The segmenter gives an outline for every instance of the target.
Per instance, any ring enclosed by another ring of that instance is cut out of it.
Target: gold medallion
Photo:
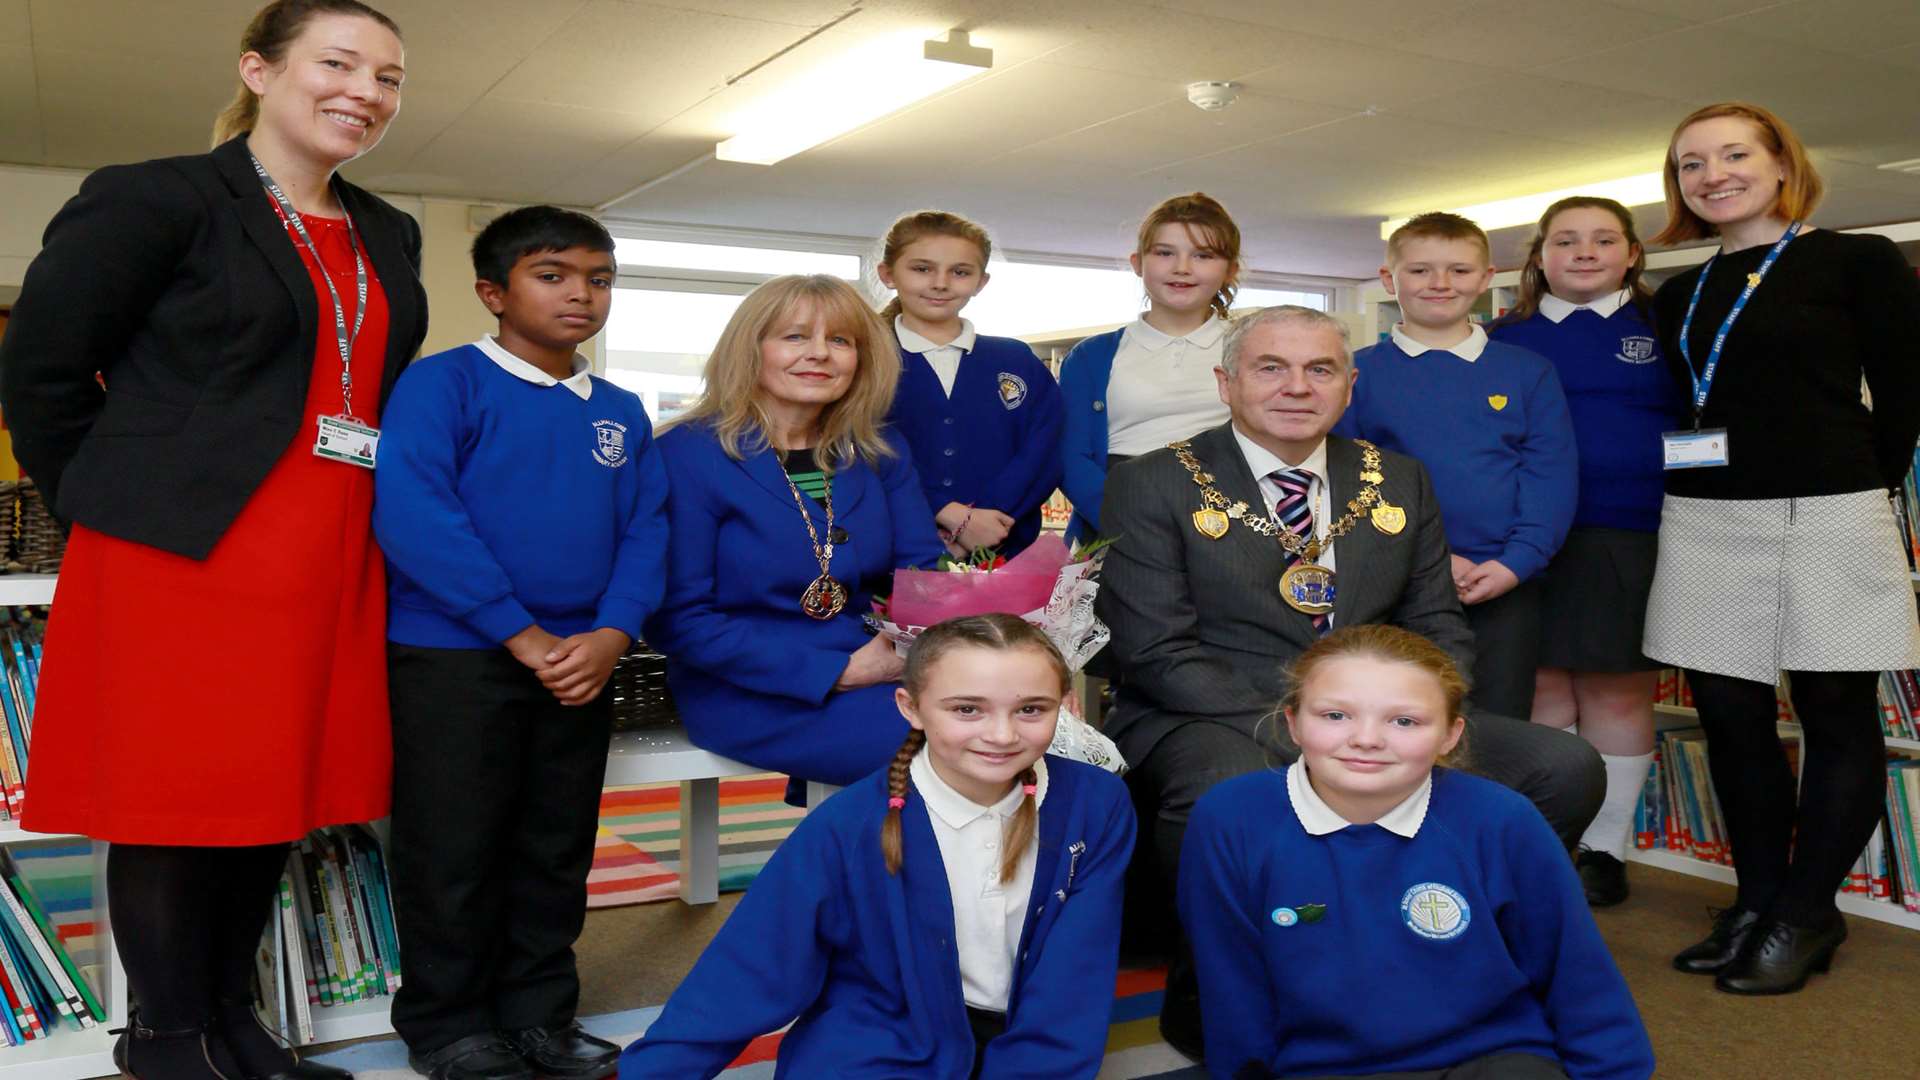
[[[845,586],[829,575],[822,574],[811,582],[803,594],[800,604],[804,613],[815,620],[829,620],[838,615],[845,607],[848,600],[848,593]]]
[[[1196,530],[1202,535],[1215,540],[1219,539],[1227,533],[1230,524],[1228,515],[1221,510],[1210,508],[1203,508],[1193,512],[1192,518]]]
[[[1336,593],[1334,571],[1303,558],[1286,570],[1279,579],[1279,590],[1282,600],[1295,610],[1311,616],[1332,613]]]
[[[1750,288],[1756,288],[1762,282],[1762,276],[1759,272],[1751,273],[1747,276],[1747,283]]]
[[[1406,518],[1404,510],[1383,501],[1370,511],[1370,521],[1376,529],[1388,535],[1397,535],[1404,529]]]

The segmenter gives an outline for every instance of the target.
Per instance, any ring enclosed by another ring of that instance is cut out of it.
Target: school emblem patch
[[[1012,373],[1000,372],[997,378],[998,393],[1002,404],[1009,411],[1017,408],[1027,399],[1028,387],[1024,379]]]
[[[1653,362],[1655,358],[1656,344],[1655,339],[1645,336],[1631,336],[1621,339],[1620,350],[1616,355],[1616,359],[1629,364],[1644,364]]]
[[[1463,896],[1451,887],[1433,882],[1424,882],[1410,887],[1403,895],[1400,905],[1401,917],[1408,928],[1419,936],[1433,940],[1450,940],[1465,932],[1471,919],[1469,906]]]
[[[1289,907],[1282,906],[1274,909],[1271,914],[1271,918],[1275,925],[1285,928],[1296,925],[1299,921],[1299,915],[1295,910]]]
[[[1505,395],[1497,394],[1488,396],[1488,404],[1496,411],[1503,411],[1510,399]]]
[[[593,422],[597,444],[593,452],[594,460],[603,465],[616,468],[626,463],[627,459],[625,444],[626,425],[610,419],[604,419]]]

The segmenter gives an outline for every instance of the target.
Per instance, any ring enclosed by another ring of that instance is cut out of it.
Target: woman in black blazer
[[[74,526],[49,629],[32,749],[26,828],[111,840],[106,879],[110,917],[139,1009],[115,1056],[141,1080],[338,1080],[342,1071],[298,1062],[253,1022],[247,982],[290,843],[318,826],[379,818],[388,810],[390,758],[384,659],[384,568],[368,528],[379,406],[425,334],[426,297],[417,280],[421,233],[410,218],[334,173],[376,145],[398,108],[404,51],[392,20],[353,0],[278,0],[260,11],[243,36],[238,97],[218,121],[212,153],[99,169],[50,223],[0,350],[0,394],[18,458],[57,515]]]

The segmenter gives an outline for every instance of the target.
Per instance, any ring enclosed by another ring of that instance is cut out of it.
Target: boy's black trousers
[[[572,947],[583,927],[611,719],[609,693],[582,707],[562,706],[534,675],[504,650],[435,649],[388,643],[394,758],[390,864],[403,982],[392,1006],[392,1024],[414,1054],[425,1054],[469,1035],[538,1026],[563,1026],[573,1021],[580,986]]]

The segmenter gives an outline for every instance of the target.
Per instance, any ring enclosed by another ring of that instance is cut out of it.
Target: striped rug
[[[679,783],[668,783],[606,788],[602,793],[599,834],[588,885],[590,909],[675,898],[679,888]],[[759,774],[720,781],[720,828],[719,885],[722,892],[742,891],[751,883],[776,846],[788,835],[805,812],[784,802],[786,778],[778,774]]]

